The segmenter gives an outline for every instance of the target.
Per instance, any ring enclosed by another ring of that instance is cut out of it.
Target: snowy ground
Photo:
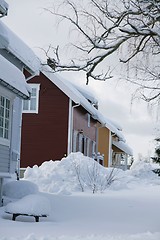
[[[60,162],[47,162],[40,167],[36,167],[27,170],[25,180],[27,186],[27,180],[38,184],[40,192],[36,194],[47,198],[50,204],[51,210],[49,217],[40,219],[38,223],[34,221],[34,218],[22,216],[17,217],[16,221],[11,221],[11,215],[5,213],[5,207],[0,208],[0,240],[54,240],[121,240],[160,240],[160,210],[159,206],[160,200],[160,177],[158,177],[151,171],[152,166],[143,162],[135,163],[131,170],[125,172],[121,171],[115,173],[114,179],[113,183],[109,186],[103,183],[106,172],[103,167],[93,164],[92,160],[84,157],[80,154],[76,154],[68,157]],[[94,183],[96,186],[96,193],[92,194]],[[102,180],[97,182],[97,177]],[[83,164],[85,160],[88,164]],[[89,175],[94,175],[94,179]],[[83,186],[84,193],[81,191]],[[20,190],[18,195],[21,195]]]

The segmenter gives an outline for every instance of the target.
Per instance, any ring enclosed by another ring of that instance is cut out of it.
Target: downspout
[[[73,148],[73,118],[74,108],[79,107],[80,105],[80,103],[76,104],[77,105],[72,106],[72,101],[70,98],[69,103],[69,115],[68,130],[68,144],[67,155],[68,155],[72,152]]]

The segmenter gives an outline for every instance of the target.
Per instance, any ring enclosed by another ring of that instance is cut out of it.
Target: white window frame
[[[24,105],[24,101],[28,101],[28,110],[24,109],[26,110],[23,109],[23,113],[34,113],[38,114],[39,106],[39,96],[40,84],[28,84],[33,90],[33,88],[36,89],[36,108],[33,110],[30,109],[31,105],[31,103],[32,95],[29,100],[23,100],[23,103]]]
[[[11,131],[12,119],[12,114],[13,100],[15,96],[10,92],[3,87],[1,85],[0,90],[0,96],[4,97],[4,98],[9,100],[10,102],[9,117],[8,135],[8,138],[0,137],[0,144],[7,146],[10,146]]]

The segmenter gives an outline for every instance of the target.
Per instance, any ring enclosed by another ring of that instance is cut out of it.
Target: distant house
[[[97,113],[94,100],[89,97],[85,96],[81,92],[65,79],[59,78],[56,74],[42,71],[39,76],[37,76],[28,81],[28,83],[32,89],[31,99],[24,101],[23,111],[21,153],[21,168],[26,168],[27,166],[40,165],[47,160],[59,160],[70,153],[79,151],[91,157],[97,152],[97,124],[100,125],[101,121]]]
[[[98,110],[98,101],[93,94],[92,95],[90,91],[87,91],[83,88],[76,85],[75,86],[75,87],[97,110],[95,110],[99,120],[99,124],[96,125],[97,129],[96,150],[92,155],[92,157],[105,167],[112,167],[121,168],[125,171],[129,166],[129,157],[133,155],[132,149],[127,145],[125,138],[122,133],[122,129],[120,125],[115,122],[105,117]]]
[[[29,71],[33,74],[38,74],[38,61],[33,52],[8,28],[0,21],[0,206],[1,204],[3,179],[9,177],[14,173],[18,172],[18,167],[20,156],[20,148],[21,130],[22,108],[22,100],[29,99],[31,90],[26,82],[25,77],[23,73],[23,69],[27,69]],[[5,7],[9,5],[4,4],[4,1],[0,1],[0,12],[4,15],[6,15],[5,11]],[[33,63],[31,62],[37,62],[37,69]],[[2,12],[4,8],[4,14]]]
[[[103,165],[107,167],[112,167],[121,168],[125,171],[127,169],[129,164],[128,161],[128,157],[133,155],[132,149],[128,146],[124,137],[122,133],[122,130],[120,126],[117,126],[117,124],[110,120],[101,115],[101,119],[103,117],[105,122],[104,126],[99,128],[98,131],[98,151],[103,153]]]

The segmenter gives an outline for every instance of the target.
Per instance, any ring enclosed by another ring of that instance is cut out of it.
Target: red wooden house
[[[97,124],[99,125],[101,121],[98,116],[97,110],[94,106],[95,104],[94,100],[83,94],[79,90],[66,80],[57,77],[57,75],[49,72],[41,72],[40,75],[33,78],[28,81],[32,89],[31,100],[24,100],[22,123],[21,157],[21,168],[26,168],[27,166],[40,165],[47,160],[59,160],[63,157],[71,152],[79,151],[90,157],[95,153],[97,148],[96,144],[97,140]]]

